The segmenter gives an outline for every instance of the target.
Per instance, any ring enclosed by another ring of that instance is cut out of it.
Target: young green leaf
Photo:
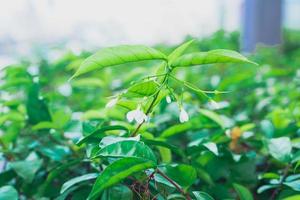
[[[128,133],[128,129],[126,127],[118,125],[113,125],[115,126],[109,126],[101,127],[101,128],[94,131],[90,134],[87,136],[80,139],[76,144],[79,146],[83,144],[84,143],[92,142],[96,143],[100,141],[98,140],[105,136],[104,134],[106,131],[117,130],[126,131],[124,132]]]
[[[290,161],[291,158],[292,144],[289,137],[281,137],[279,138],[270,139],[267,143],[267,147],[270,154],[276,159],[282,162],[286,162]]]
[[[131,97],[139,97],[150,96],[154,94],[158,91],[159,87],[159,84],[156,82],[152,80],[148,81],[146,81],[144,82],[138,83],[128,88],[127,94],[126,92],[124,95],[124,96]]]
[[[248,63],[257,65],[257,64],[247,59],[247,58],[240,54],[234,51],[222,49],[216,49],[218,50],[207,51],[209,52],[204,52],[192,53],[184,55],[174,60],[171,65],[172,68],[181,67],[185,67],[189,66],[206,64],[221,63]]]
[[[193,40],[189,40],[191,41],[186,42],[178,47],[173,51],[172,52],[168,57],[169,64],[170,63],[171,63],[177,58],[182,55],[187,48],[195,41]]]
[[[101,149],[97,152],[95,156],[108,157],[115,157],[119,158],[128,157],[133,157],[142,158],[153,161],[155,163],[157,162],[156,157],[150,148],[142,142],[130,140],[126,140],[128,141],[122,141],[111,144]]]
[[[167,60],[166,56],[161,52],[152,48],[140,45],[122,45],[118,46],[102,49],[96,53],[89,57],[81,64],[79,68],[73,76],[72,79],[78,76],[95,70],[99,70],[109,66],[111,66],[133,62],[148,60]]]
[[[253,200],[253,197],[250,191],[245,187],[239,184],[234,183],[233,186],[241,200]]]
[[[73,178],[64,183],[62,187],[60,192],[61,194],[63,193],[76,184],[80,183],[81,182],[91,180],[97,178],[99,174],[97,173],[90,173],[88,174],[87,174]]]
[[[88,200],[92,200],[97,199],[102,192],[106,189],[120,182],[130,175],[137,172],[147,169],[156,167],[156,164],[153,162],[145,159],[139,158],[134,158],[130,157],[132,158],[123,158],[118,160],[114,162],[106,168],[104,170],[98,177],[94,185],[90,194],[89,195]]]

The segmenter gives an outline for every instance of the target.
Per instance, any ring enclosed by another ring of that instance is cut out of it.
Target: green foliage
[[[15,189],[14,187],[10,186],[2,186],[4,187],[0,187],[0,199],[3,200],[17,200],[18,198],[18,193]]]
[[[73,77],[79,76],[80,75],[97,69],[98,70],[102,69],[102,68],[126,63],[133,62],[158,59],[159,60],[165,60],[166,56],[162,53],[152,48],[140,45],[123,45],[115,47],[106,48],[99,51],[95,54],[86,59],[80,66]]]
[[[122,158],[116,161],[111,164],[106,168],[104,170],[98,177],[88,198],[89,199],[96,199],[100,195],[103,190],[112,186],[120,182],[132,174],[146,169],[155,167],[155,163],[149,160],[141,158],[127,157],[129,158]]]
[[[294,32],[289,37],[285,32],[285,42],[280,50],[273,48],[259,48],[247,58],[235,51],[239,49],[238,33],[228,33],[221,30],[210,37],[199,40],[187,40],[177,47],[162,45],[152,48],[139,45],[124,45],[100,49],[94,54],[87,52],[75,53],[61,51],[61,56],[54,59],[50,50],[37,59],[16,60],[19,64],[7,66],[1,71],[0,100],[0,199],[75,199],[79,200],[90,199],[112,200],[119,199],[156,199],[160,200],[175,199],[211,200],[216,199],[239,199],[243,200],[262,199],[299,199],[300,165],[300,116],[299,69],[300,63],[298,46],[299,42]],[[210,64],[204,67],[196,66]]]

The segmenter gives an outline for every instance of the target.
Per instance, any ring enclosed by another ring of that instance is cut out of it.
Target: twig
[[[155,170],[158,171],[156,172],[165,178],[165,179],[173,185],[174,185],[177,190],[183,195],[185,196],[187,200],[191,200],[191,199],[188,193],[184,193],[186,192],[175,182],[165,174],[161,171],[159,169]]]
[[[286,166],[283,172],[283,175],[281,181],[280,179],[279,187],[275,189],[272,193],[271,198],[270,196],[270,200],[274,200],[279,191],[282,189],[283,182],[287,176],[290,168],[291,166],[290,164]]]
[[[147,115],[151,112],[156,101],[158,97],[161,90],[157,90],[159,91],[156,93],[145,114]],[[136,135],[141,127],[145,122],[145,120],[143,120],[143,122],[139,124],[135,130],[131,135],[133,138]],[[169,75],[169,73],[166,73],[161,84],[164,84],[166,81]]]

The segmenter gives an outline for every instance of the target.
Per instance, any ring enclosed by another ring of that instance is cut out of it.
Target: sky
[[[56,44],[62,41],[67,41],[72,46],[79,46],[82,48],[86,48],[108,46],[127,43],[134,44],[144,44],[151,45],[159,43],[177,44],[183,40],[186,35],[191,35],[198,38],[208,35],[222,27],[229,31],[238,30],[240,26],[241,10],[243,0],[0,0],[0,54],[13,53],[16,51],[27,52],[30,47],[34,44]],[[300,0],[284,0],[288,3],[285,9],[285,24],[290,27],[299,26],[300,16]]]
[[[218,29],[223,20],[226,29],[230,30],[234,30],[238,28],[239,20],[239,8],[242,0],[230,0],[230,4],[222,8],[220,2],[228,2],[228,0],[151,0],[53,0],[13,0],[7,1],[2,1],[0,8],[0,37],[5,37],[12,38],[19,42],[34,41],[55,41],[58,39],[76,38],[99,44],[130,43],[145,43],[150,44],[166,42],[167,43],[175,43],[179,42],[188,34],[196,36],[208,35]],[[221,17],[219,13],[221,9],[226,10],[226,15]]]

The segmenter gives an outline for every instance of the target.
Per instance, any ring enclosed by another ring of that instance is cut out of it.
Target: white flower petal
[[[167,103],[171,103],[172,100],[171,100],[170,96],[166,96],[166,101]]]
[[[135,119],[136,111],[137,110],[131,110],[133,111],[129,111],[126,116],[127,120],[130,122],[131,122]]]
[[[139,109],[141,108],[137,108],[136,110],[129,111],[126,116],[129,122],[135,121],[140,124],[140,123],[144,123],[142,122],[147,121],[148,118],[144,112]]]
[[[206,146],[205,147],[217,156],[219,155],[218,149],[216,144],[212,142],[208,142],[202,145]]]
[[[180,112],[179,119],[181,123],[187,122],[189,120],[189,116],[187,112],[182,108],[181,107]]]
[[[140,124],[140,123],[144,123],[142,122],[147,120],[147,116],[140,110],[136,110],[136,112],[135,117],[134,117],[136,122]]]

